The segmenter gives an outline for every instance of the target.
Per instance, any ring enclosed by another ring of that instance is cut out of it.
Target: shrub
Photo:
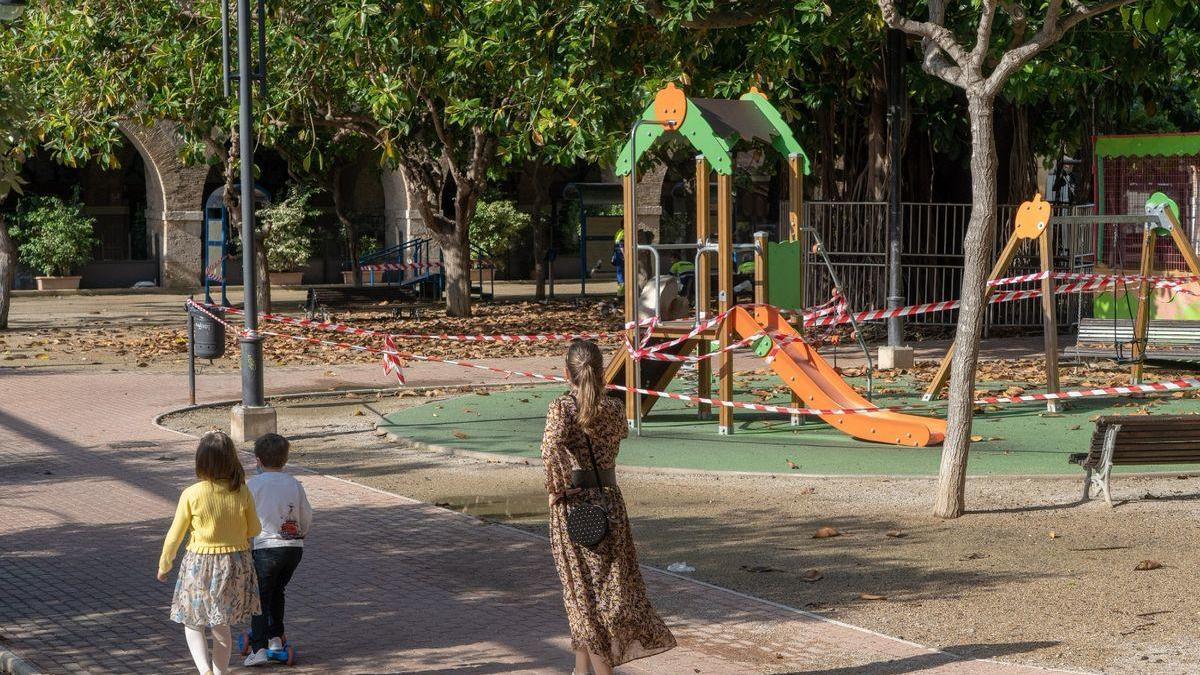
[[[274,204],[259,209],[257,213],[260,228],[266,233],[265,240],[268,269],[275,272],[293,271],[302,267],[315,253],[315,229],[310,219],[319,212],[308,204],[317,189],[303,185],[293,185],[288,187],[281,200]]]
[[[18,211],[12,219],[12,234],[18,245],[18,250],[21,260],[31,268],[45,276],[68,276],[72,270],[93,260],[93,252],[100,242],[94,231],[95,220],[83,213],[83,206],[77,198],[68,203],[56,196],[44,195],[34,195],[22,199]]]
[[[504,253],[515,243],[522,241],[530,226],[530,215],[518,210],[514,202],[508,200],[480,201],[470,224],[470,235],[472,244],[480,249],[486,257],[496,257]]]

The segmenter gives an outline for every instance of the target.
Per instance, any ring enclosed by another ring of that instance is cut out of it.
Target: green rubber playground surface
[[[716,421],[698,421],[695,409],[678,400],[661,399],[644,421],[642,437],[632,436],[621,445],[620,464],[630,466],[703,470],[818,474],[823,475],[937,475],[941,448],[903,448],[856,441],[814,418],[801,427],[792,427],[786,415],[736,410],[733,435],[718,436]],[[969,465],[971,475],[1081,475],[1081,469],[1066,462],[1070,453],[1087,451],[1094,426],[1090,418],[1105,414],[1132,414],[1146,409],[1152,414],[1200,413],[1200,398],[1168,398],[1085,399],[1072,401],[1062,415],[1048,416],[1044,404],[997,406],[977,415],[972,433],[985,439],[973,444]],[[478,452],[537,458],[547,404],[564,390],[558,387],[529,387],[433,402],[389,415],[383,429],[421,443]],[[734,400],[787,404],[787,398],[777,389],[772,397],[756,397],[779,383],[769,376],[741,378]],[[887,392],[874,398],[878,405],[920,404],[919,389],[902,379],[876,387]],[[1156,466],[1141,468],[1146,471],[1196,470],[1195,464],[1182,467]],[[1138,471],[1140,467],[1120,467],[1120,471]]]

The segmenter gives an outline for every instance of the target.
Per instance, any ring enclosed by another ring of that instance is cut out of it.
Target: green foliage
[[[291,271],[301,268],[315,253],[316,232],[311,219],[319,213],[308,204],[316,190],[308,185],[289,185],[281,200],[257,211],[258,224],[265,234],[266,255],[269,269],[273,271]]]
[[[93,251],[100,243],[94,232],[94,219],[84,214],[82,205],[77,199],[67,203],[58,197],[37,195],[22,198],[19,209],[11,221],[11,230],[14,240],[18,242],[18,250],[21,260],[31,268],[46,276],[67,276],[74,269],[92,261]]]
[[[506,200],[480,201],[470,224],[471,241],[488,257],[497,257],[516,245],[520,245],[527,239],[531,222],[530,215],[518,210],[514,202]]]

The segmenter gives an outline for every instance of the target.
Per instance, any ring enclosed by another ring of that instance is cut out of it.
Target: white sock
[[[202,675],[206,675],[210,670],[208,656],[208,644],[202,628],[197,628],[189,626],[185,626],[185,637],[190,652],[198,671]]]
[[[214,675],[224,675],[230,671],[229,662],[232,649],[232,642],[231,629],[229,625],[219,625],[211,628],[213,638],[212,655],[212,668]]]

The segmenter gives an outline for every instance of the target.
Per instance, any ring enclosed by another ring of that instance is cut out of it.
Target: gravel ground
[[[621,476],[643,562],[660,567],[687,561],[697,578],[890,634],[970,655],[1105,672],[1188,673],[1200,671],[1200,649],[1193,638],[1200,601],[1193,594],[1200,478],[1116,476],[1113,483],[1119,504],[1111,510],[1101,501],[1080,504],[1081,480],[976,479],[968,485],[969,514],[952,522],[929,517],[934,482],[926,479],[807,479],[794,477],[625,473]],[[294,440],[293,461],[308,468],[542,533],[546,513],[541,467],[440,455],[374,435],[374,423],[383,415],[430,399],[412,395],[289,400],[278,407],[280,430]],[[166,426],[192,432],[226,425],[227,410],[202,409],[170,416]],[[839,537],[813,538],[822,527],[837,528]],[[1146,559],[1162,565],[1152,571],[1134,571]],[[1033,643],[1039,647],[1005,648],[1015,643]]]

